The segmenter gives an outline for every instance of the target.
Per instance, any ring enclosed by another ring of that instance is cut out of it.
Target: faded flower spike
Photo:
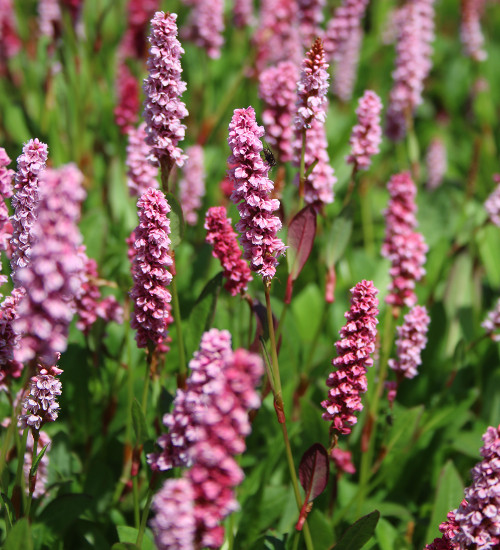
[[[168,269],[173,263],[172,259],[169,254],[170,242],[170,222],[167,215],[171,210],[164,195],[160,190],[149,188],[136,203],[139,209],[139,224],[135,230],[134,254],[132,268],[132,273],[134,284],[130,294],[134,302],[134,312],[131,319],[131,327],[137,330],[136,339],[138,347],[146,347],[150,341],[154,345],[160,344],[166,337],[170,314],[168,305],[171,301],[171,294],[166,287],[170,284],[172,276]]]
[[[242,254],[237,242],[237,236],[231,225],[231,220],[227,218],[226,207],[211,207],[207,212],[205,222],[205,229],[207,230],[206,241],[213,246],[213,256],[219,259],[224,270],[224,278],[227,280],[224,286],[233,297],[246,290],[249,282],[252,278],[250,270],[247,263],[241,258]]]
[[[143,115],[147,125],[147,143],[151,148],[151,152],[168,173],[175,164],[180,167],[184,164],[185,157],[178,143],[184,139],[186,126],[180,122],[189,114],[184,103],[179,99],[186,89],[186,83],[181,80],[182,69],[180,59],[184,51],[177,37],[177,14],[164,13],[160,11],[155,13],[151,23],[152,27],[149,39],[151,44],[150,53],[147,64],[149,75],[144,81],[144,90],[146,97]]]
[[[198,211],[202,204],[202,199],[205,194],[205,184],[204,155],[203,148],[199,145],[194,145],[187,148],[186,152],[187,158],[183,170],[184,176],[179,183],[179,194],[185,221],[191,225],[196,225],[198,218]]]
[[[324,420],[332,422],[331,430],[343,434],[349,434],[353,425],[357,424],[356,412],[362,410],[361,393],[365,393],[367,389],[366,368],[373,365],[373,359],[369,356],[374,352],[377,332],[376,326],[378,322],[376,316],[379,312],[377,295],[378,291],[372,281],[363,280],[351,289],[351,308],[345,315],[347,323],[340,331],[341,340],[336,343],[336,347],[338,355],[331,363],[338,369],[329,375],[326,383],[329,388],[328,397],[320,404],[325,410],[322,416]]]
[[[158,167],[152,163],[149,157],[149,148],[146,142],[146,126],[143,122],[138,128],[130,128],[128,131],[128,142],[126,150],[127,154],[126,164],[127,166],[127,182],[130,196],[135,196],[139,197],[149,188],[158,188]]]
[[[240,241],[244,250],[244,257],[249,260],[251,269],[267,279],[271,279],[275,274],[279,256],[283,254],[286,247],[276,235],[282,226],[280,219],[272,213],[279,209],[279,200],[269,198],[275,184],[268,178],[269,166],[261,157],[263,147],[260,139],[264,134],[264,128],[257,125],[253,107],[245,109],[235,109],[230,125],[228,141],[232,154],[228,160],[230,167],[228,175],[234,186],[231,200],[237,205],[241,218],[236,226],[240,233]]]

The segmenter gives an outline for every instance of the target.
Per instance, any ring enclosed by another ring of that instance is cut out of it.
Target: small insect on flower
[[[274,155],[272,151],[268,145],[265,145],[262,152],[263,152],[266,161],[269,165],[271,169],[272,168],[276,166],[277,162]]]

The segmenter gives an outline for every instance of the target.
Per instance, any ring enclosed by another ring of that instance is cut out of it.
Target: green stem
[[[148,401],[148,394],[151,376],[151,370],[153,363],[155,355],[154,346],[149,346],[148,351],[146,363],[146,371],[144,381],[142,396],[142,401],[141,401],[143,413],[146,414],[147,405]]]
[[[289,308],[290,304],[285,302],[284,304],[278,324],[276,332],[276,341],[279,342],[279,338],[280,338],[286,315],[287,312]]]
[[[343,203],[343,207],[344,207],[350,202],[355,186],[355,178],[357,171],[357,163],[354,163],[349,182],[347,191]]]
[[[361,206],[362,226],[364,242],[365,247],[368,254],[373,257],[375,255],[374,238],[374,232],[372,214],[372,205],[368,198],[369,184],[366,180],[362,180],[360,191],[361,201]]]
[[[138,482],[136,475],[132,477],[133,498],[134,514],[134,523],[135,527],[139,529],[140,525],[140,512],[139,505]]]
[[[145,506],[143,510],[141,521],[140,523],[139,530],[136,542],[136,547],[137,545],[140,550],[142,546],[142,542],[151,505],[154,494],[153,489],[152,491],[151,485],[148,490],[147,499]]]
[[[31,466],[28,478],[29,494],[25,513],[24,515],[28,518],[30,517],[30,513],[33,496],[34,491],[36,483],[36,472],[33,476],[31,470],[36,460],[37,454],[38,445],[39,437],[39,432],[37,431],[34,433],[32,433],[33,439],[33,444],[31,462]]]
[[[177,275],[174,275],[171,282],[170,288],[171,288],[173,311],[177,335],[178,344],[179,362],[179,371],[181,375],[186,375],[187,371],[186,359],[184,343],[183,339],[182,326],[182,321],[180,311],[176,280]]]
[[[305,176],[305,160],[306,138],[306,129],[302,129],[302,139],[301,152],[299,174],[299,210],[303,209],[304,203],[304,193],[305,181],[306,177]]]

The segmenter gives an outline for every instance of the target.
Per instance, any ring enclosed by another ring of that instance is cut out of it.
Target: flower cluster
[[[25,293],[24,288],[18,288],[13,290],[11,295],[5,298],[0,307],[0,390],[7,390],[7,377],[19,378],[22,372],[23,364],[14,358],[14,351],[19,345],[20,335],[15,332],[13,328],[13,322],[17,317],[17,309],[20,302]]]
[[[338,474],[345,473],[353,474],[357,471],[352,461],[352,453],[347,450],[343,450],[336,446],[331,450],[330,457],[334,464]]]
[[[397,350],[398,360],[389,359],[389,367],[396,371],[398,377],[411,379],[417,375],[417,368],[421,363],[421,352],[425,348],[427,341],[426,335],[430,321],[426,308],[418,305],[410,310],[405,316],[403,325],[397,328],[398,336],[396,344]]]
[[[455,515],[454,511],[450,511],[447,515],[447,521],[440,524],[439,529],[442,534],[443,532],[443,537],[434,539],[434,541],[430,544],[425,546],[424,550],[460,550],[460,546],[456,543],[453,540],[458,530],[458,526],[455,519]],[[465,502],[467,501],[462,501],[462,506]]]
[[[35,212],[39,199],[39,177],[45,168],[45,164],[48,157],[48,150],[46,145],[37,139],[33,139],[23,146],[23,154],[17,158],[18,169],[15,178],[15,185],[16,193],[11,201],[14,212],[12,219],[13,232],[11,242],[13,249],[11,260],[12,276],[14,281],[18,286],[17,276],[19,268],[25,267],[29,263],[33,238],[32,233],[32,228],[36,218]]]
[[[481,325],[486,331],[488,335],[495,341],[500,341],[500,297],[497,302],[496,306],[493,310],[489,312],[487,317],[485,321]],[[498,334],[494,332],[499,331]]]
[[[474,60],[478,62],[484,61],[487,57],[487,53],[484,49],[484,37],[482,32],[480,19],[484,8],[485,0],[462,0],[461,5],[461,17],[460,36],[464,49],[466,55]]]
[[[407,306],[411,307],[416,304],[415,282],[421,279],[425,273],[424,265],[427,248],[422,235],[414,230],[417,224],[415,215],[416,211],[416,187],[408,171],[392,176],[388,184],[388,189],[391,197],[385,214],[386,218],[386,234],[382,249],[382,255],[391,261],[390,274],[392,278],[386,302],[397,307]]]
[[[341,340],[336,343],[336,347],[338,355],[331,363],[338,369],[329,375],[325,384],[330,388],[327,399],[320,403],[325,410],[322,416],[324,420],[332,422],[331,430],[343,434],[350,434],[351,428],[358,422],[354,412],[362,410],[361,393],[365,393],[367,389],[366,368],[373,365],[373,360],[370,356],[375,350],[375,345],[378,308],[377,290],[371,281],[363,280],[351,289],[351,308],[345,315],[347,322],[340,332]]]
[[[396,49],[396,67],[392,74],[394,83],[390,93],[389,107],[387,113],[387,120],[386,133],[390,139],[399,140],[403,138],[406,133],[406,127],[407,119],[413,116],[413,112],[422,102],[422,96],[424,81],[431,69],[431,57],[432,51],[431,44],[434,38],[434,13],[433,0],[407,0],[406,4],[402,7],[398,19],[399,25]]]
[[[15,17],[15,11],[11,0],[0,0],[0,74],[2,71],[4,62],[14,56],[19,50],[21,46],[21,42],[17,33]]]
[[[490,195],[486,201],[484,206],[492,223],[499,227],[500,227],[500,174],[494,175],[494,180],[497,185],[494,191]]]
[[[158,0],[129,0],[127,7],[127,27],[122,41],[120,45],[120,55],[137,59],[142,60],[146,52],[147,41],[146,36],[150,21],[161,2]]]
[[[135,196],[139,197],[149,188],[158,188],[158,183],[157,179],[158,173],[158,168],[149,159],[149,148],[146,143],[146,127],[145,123],[141,123],[138,128],[130,128],[128,131],[128,142],[126,150],[127,154],[126,164],[127,166],[127,182],[130,196]]]
[[[253,2],[249,0],[235,0],[232,7],[233,11],[233,16],[232,18],[234,26],[238,28],[242,28],[254,25]]]
[[[62,14],[60,4],[58,0],[39,0],[37,8],[38,10],[38,23],[41,35],[45,36],[53,40],[54,39],[59,36],[62,28]]]
[[[185,157],[178,143],[184,139],[186,126],[180,122],[189,114],[184,104],[179,98],[186,89],[186,83],[181,80],[182,69],[180,59],[184,51],[177,37],[176,14],[156,12],[151,22],[152,28],[149,40],[151,44],[150,53],[147,63],[149,74],[144,81],[144,91],[146,96],[144,112],[144,116],[147,126],[147,135],[146,142],[151,148],[151,152],[161,164],[165,164],[168,171],[175,165],[182,167]]]
[[[427,179],[427,188],[431,190],[436,189],[441,184],[447,168],[447,159],[445,146],[442,140],[438,138],[434,138],[431,142],[427,150],[426,157]]]
[[[335,72],[332,88],[335,95],[345,102],[349,101],[352,97],[356,79],[363,36],[363,28],[359,25],[352,29],[343,46],[342,50],[343,54],[336,63]]]
[[[41,191],[37,212],[37,218],[32,230],[33,240],[30,264],[18,271],[17,277],[20,285],[26,289],[26,294],[21,301],[18,308],[18,317],[14,322],[14,330],[22,336],[19,349],[15,351],[16,359],[22,362],[38,357],[44,365],[54,364],[58,353],[66,350],[69,325],[75,311],[75,299],[80,295],[83,275],[83,263],[78,253],[82,238],[77,226],[80,215],[80,205],[86,195],[83,185],[83,176],[74,164],[69,164],[56,170],[46,169],[43,174],[40,187]]]
[[[234,296],[246,290],[249,282],[252,278],[250,270],[247,263],[241,258],[242,254],[237,242],[237,236],[231,225],[231,220],[227,218],[226,207],[212,207],[207,211],[204,228],[207,230],[206,241],[213,246],[213,256],[219,259],[224,271],[223,275],[226,280],[225,286],[226,290]]]
[[[114,112],[115,121],[123,134],[127,134],[133,130],[137,120],[140,106],[140,99],[139,95],[140,91],[138,81],[131,71],[126,63],[121,62],[118,66],[117,76],[115,85],[116,87],[117,103]]]
[[[317,39],[303,61],[301,67],[301,74],[297,89],[297,111],[295,119],[295,127],[298,133],[310,128],[313,120],[324,123],[326,119],[326,97],[329,85],[328,80],[328,65],[325,60],[325,53],[322,41]]]
[[[280,162],[290,162],[293,157],[293,142],[294,138],[293,117],[295,111],[296,91],[298,76],[298,67],[291,61],[282,61],[277,65],[266,69],[259,75],[259,95],[264,103],[264,109],[262,113],[262,118],[266,132],[266,140],[275,151]]]
[[[224,4],[223,0],[186,0],[185,3],[192,8],[187,24],[182,28],[182,37],[192,41],[198,46],[206,50],[207,54],[210,58],[216,58],[220,57],[220,51],[224,41],[223,35],[224,27]]]
[[[184,176],[179,183],[179,195],[185,221],[191,225],[196,225],[198,218],[198,211],[202,203],[202,198],[205,193],[205,185],[204,158],[203,148],[199,145],[193,145],[186,149],[187,160],[183,169]]]
[[[29,393],[23,402],[23,411],[18,420],[18,426],[23,429],[29,426],[33,430],[39,430],[42,425],[46,423],[55,421],[58,417],[59,405],[57,401],[58,396],[61,395],[61,383],[56,376],[60,375],[63,371],[55,366],[47,367],[39,366],[38,374],[32,377],[30,381]]]
[[[243,473],[233,457],[245,450],[244,437],[250,433],[251,428],[247,412],[260,406],[260,398],[254,389],[263,373],[263,364],[259,357],[242,349],[231,352],[229,332],[213,329],[203,335],[199,350],[190,364],[191,374],[187,382],[187,391],[177,390],[173,413],[165,416],[164,421],[171,431],[159,441],[164,453],[153,458],[153,467],[163,469],[178,465],[192,465],[183,477],[192,488],[193,506],[175,510],[179,520],[191,529],[186,514],[191,511],[195,520],[195,532],[189,548],[219,548],[223,543],[224,531],[219,522],[238,508],[233,489],[243,480]],[[168,506],[161,508],[155,505],[157,515],[154,521],[156,540],[161,541],[170,534],[163,532],[163,526],[174,526],[173,519],[164,516],[165,510],[172,510],[179,487],[168,482],[160,496],[160,502],[168,501]],[[168,496],[173,488],[174,494]]]
[[[271,278],[275,275],[278,258],[286,250],[283,242],[276,236],[282,225],[280,219],[271,213],[279,209],[279,200],[270,198],[270,193],[274,190],[273,182],[268,178],[269,166],[261,157],[260,153],[263,149],[260,139],[264,134],[264,129],[256,124],[254,108],[249,107],[245,109],[236,109],[229,126],[228,142],[232,152],[227,162],[233,167],[228,170],[228,176],[232,180],[234,187],[231,199],[237,205],[241,218],[236,227],[240,233],[240,241],[244,250],[244,257],[250,261],[251,269],[265,278]]]
[[[351,150],[350,154],[346,159],[347,163],[355,164],[356,169],[368,169],[371,163],[371,157],[379,152],[382,132],[380,125],[380,115],[382,108],[382,102],[376,93],[370,90],[366,90],[364,94],[360,99],[356,112],[358,119],[358,123],[353,129],[350,140]]]
[[[134,244],[135,254],[133,258],[132,273],[134,284],[130,294],[134,302],[134,311],[131,321],[131,327],[137,330],[136,339],[138,347],[146,347],[149,342],[156,345],[162,342],[166,336],[169,322],[170,310],[167,305],[171,300],[171,295],[166,286],[170,283],[172,276],[168,269],[173,263],[172,259],[169,254],[170,240],[170,222],[167,215],[170,211],[170,207],[167,202],[164,195],[160,190],[149,188],[138,201],[137,206],[140,210],[139,215],[139,224],[135,230],[135,240]]]
[[[12,182],[15,172],[11,169],[7,168],[11,161],[4,149],[0,147],[0,251],[10,251],[10,242],[12,234],[12,226],[9,219],[9,214],[7,205],[4,201],[12,196]],[[7,282],[7,277],[0,274],[0,286]]]
[[[307,50],[315,39],[317,37],[322,33],[321,27],[320,26],[324,19],[323,10],[326,4],[326,0],[297,0],[297,10],[299,29],[303,47]]]

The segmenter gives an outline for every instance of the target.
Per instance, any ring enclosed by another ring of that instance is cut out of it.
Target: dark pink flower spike
[[[220,51],[224,41],[223,33],[224,29],[224,0],[186,0],[185,4],[192,7],[187,23],[181,30],[181,35],[183,39],[190,40],[195,43],[198,47],[205,49],[208,56],[213,59],[220,57]]]
[[[17,32],[17,26],[15,18],[15,12],[12,0],[0,0],[0,74],[3,72],[3,67],[7,60],[17,54],[21,47],[21,41]]]
[[[150,343],[156,346],[166,338],[170,315],[170,310],[168,305],[171,301],[171,294],[166,287],[170,284],[172,276],[168,269],[174,264],[169,254],[170,242],[170,222],[167,215],[171,210],[164,195],[160,190],[149,188],[138,201],[137,205],[139,209],[139,224],[135,230],[135,240],[134,245],[135,253],[133,257],[132,274],[134,283],[130,295],[134,302],[134,312],[131,319],[131,327],[137,330],[136,339],[138,347],[145,347]]]
[[[23,369],[23,364],[14,358],[14,350],[18,348],[20,337],[14,330],[13,323],[17,316],[17,312],[18,306],[25,293],[24,288],[13,289],[12,294],[4,299],[0,307],[0,390],[7,390],[9,385],[10,378],[19,378]]]
[[[427,179],[427,189],[432,190],[440,186],[447,169],[447,158],[445,145],[442,140],[438,138],[434,138],[431,142],[427,150],[426,157]]]
[[[324,420],[332,422],[331,430],[341,434],[349,434],[352,427],[358,422],[355,413],[362,410],[361,395],[367,391],[366,368],[373,365],[373,360],[370,356],[375,350],[375,344],[377,329],[378,300],[375,296],[378,292],[372,281],[363,280],[352,289],[351,308],[345,315],[347,323],[340,331],[341,340],[336,343],[336,347],[338,355],[331,363],[338,369],[329,375],[326,383],[329,388],[328,397],[321,404],[325,411],[322,416]]]
[[[11,243],[12,231],[13,229],[10,220],[8,208],[5,199],[6,199],[12,196],[12,181],[15,174],[14,170],[7,168],[11,161],[4,149],[0,147],[0,251],[6,251],[9,257],[11,254]],[[7,276],[0,274],[0,286],[4,284],[8,280]]]
[[[308,49],[316,38],[322,34],[321,24],[324,20],[323,10],[326,4],[326,0],[297,0],[297,10],[299,29],[303,48]]]
[[[227,218],[226,207],[211,207],[207,212],[205,220],[205,229],[207,230],[206,241],[213,246],[213,256],[219,259],[224,271],[223,275],[226,280],[224,287],[234,296],[242,292],[246,291],[248,284],[252,279],[251,273],[249,268],[247,262],[242,259],[242,254],[237,242],[237,236],[232,227],[231,220]]]
[[[169,170],[175,165],[181,167],[186,158],[178,144],[184,139],[186,126],[180,122],[189,114],[184,104],[180,99],[186,88],[186,83],[181,80],[182,69],[180,59],[184,51],[177,37],[176,14],[160,12],[156,12],[151,22],[152,27],[149,39],[151,44],[150,53],[147,64],[149,75],[144,81],[144,91],[146,96],[143,115],[147,125],[147,136],[146,141],[149,146],[154,157]]]
[[[440,532],[443,533],[443,537],[434,539],[434,541],[430,544],[425,546],[424,550],[460,550],[461,548],[459,544],[454,541],[454,536],[458,530],[458,526],[455,520],[455,515],[453,511],[450,511],[447,515],[447,520],[439,525]],[[467,501],[463,500],[462,505]]]
[[[244,257],[249,260],[251,269],[267,279],[274,277],[279,256],[283,254],[286,247],[276,234],[282,227],[280,219],[272,213],[279,209],[279,200],[270,198],[275,184],[268,178],[269,166],[261,157],[262,145],[260,139],[264,134],[264,128],[256,124],[254,108],[250,107],[246,109],[236,109],[229,126],[228,142],[232,152],[227,162],[232,166],[227,173],[234,186],[231,200],[237,205],[241,218],[236,227],[240,233],[240,241],[244,250]]]
[[[344,102],[349,102],[352,96],[356,81],[358,69],[360,54],[364,33],[362,27],[359,25],[352,29],[342,48],[343,53],[338,60],[335,65],[334,73],[335,77],[332,84],[332,90],[334,94]]]
[[[484,10],[485,0],[461,0],[461,15],[460,36],[465,54],[472,59],[478,62],[484,61],[487,57],[487,53],[484,49],[484,37],[482,32],[480,20]]]
[[[346,162],[350,164],[355,164],[356,168],[365,170],[369,168],[372,156],[378,153],[381,141],[382,131],[380,125],[380,115],[382,108],[382,104],[380,99],[376,93],[370,90],[366,90],[364,94],[360,99],[356,112],[358,119],[358,123],[353,129],[350,140],[351,150],[350,155],[346,158]]]
[[[160,0],[128,0],[126,12],[128,14],[127,21],[127,27],[122,41],[120,45],[120,54],[124,57],[137,58],[135,59],[142,60],[147,50],[147,41],[146,36],[151,19],[159,7]]]
[[[206,175],[204,169],[204,155],[203,148],[199,145],[193,145],[186,149],[187,158],[183,170],[183,177],[179,183],[179,196],[185,221],[191,225],[196,225],[198,218],[198,211],[202,204],[202,199],[205,194],[205,181]]]
[[[158,167],[150,161],[150,151],[149,147],[146,143],[146,127],[145,123],[141,123],[138,128],[130,128],[128,131],[127,160],[126,158],[127,172],[127,182],[130,196],[135,196],[140,197],[149,188],[158,188]]]
[[[119,127],[122,134],[126,134],[133,130],[138,118],[140,106],[140,89],[138,80],[131,72],[127,64],[122,61],[118,65],[115,87],[116,87],[117,104],[114,111],[115,122]]]

